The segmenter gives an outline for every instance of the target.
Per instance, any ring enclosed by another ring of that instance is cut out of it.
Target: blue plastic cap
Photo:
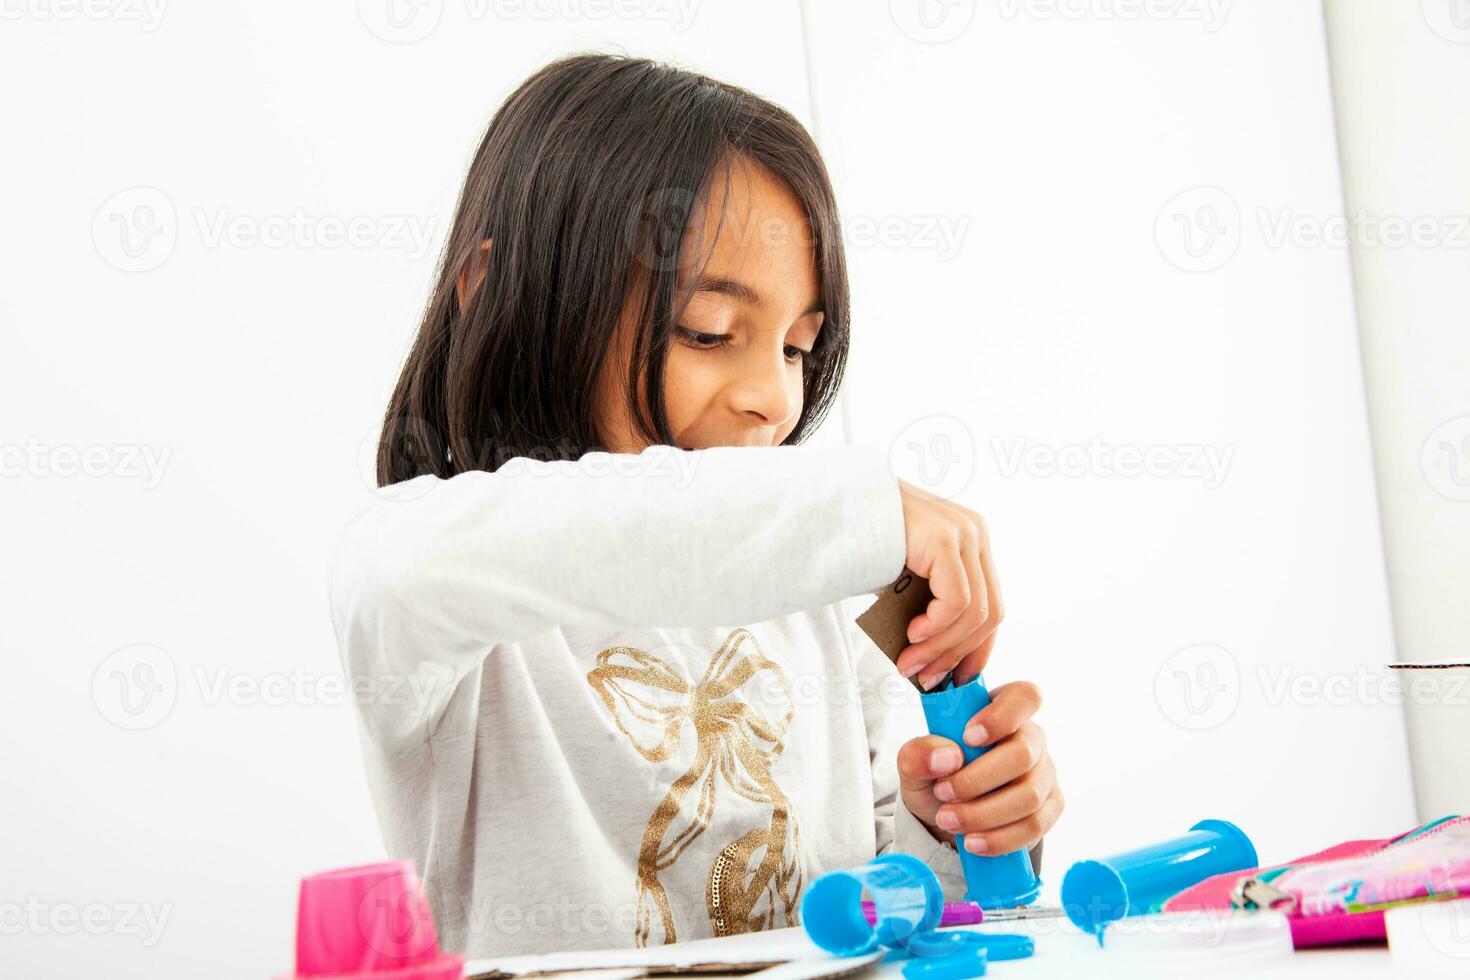
[[[987,968],[987,950],[984,944],[975,941],[975,933],[954,933],[955,942],[941,943],[926,948],[945,951],[940,955],[932,953],[918,954],[903,965],[902,972],[908,980],[965,980],[985,975]],[[917,952],[911,945],[910,952]],[[930,933],[935,936],[942,934]]]
[[[1034,942],[1031,937],[1019,934],[994,933],[954,929],[922,933],[910,938],[906,947],[911,954],[922,957],[941,957],[960,953],[965,946],[976,946],[985,949],[987,961],[1001,961],[1027,958],[1034,953]]]
[[[1018,934],[1002,934],[978,933],[986,952],[988,961],[1002,961],[1029,958],[1034,952],[1034,940],[1029,936]]]
[[[819,877],[807,890],[801,904],[801,920],[809,938],[822,949],[837,956],[861,955],[882,946],[902,946],[912,935],[936,929],[942,919],[944,896],[937,878],[926,864],[912,855],[895,852],[875,857],[871,863],[855,869],[830,872]],[[862,912],[861,897],[866,889],[874,903],[876,924],[870,924]]]

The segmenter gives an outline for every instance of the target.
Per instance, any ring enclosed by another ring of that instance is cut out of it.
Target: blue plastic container
[[[875,857],[869,864],[853,869],[830,872],[817,878],[803,896],[800,912],[802,923],[810,939],[824,950],[838,956],[858,956],[880,947],[903,947],[912,936],[938,929],[941,920],[944,900],[942,889],[932,870],[918,858],[898,851]],[[869,923],[860,904],[865,891],[874,903],[876,923]]]
[[[1082,930],[1097,934],[1109,923],[1126,916],[1158,912],[1166,900],[1209,877],[1231,871],[1258,867],[1257,853],[1250,839],[1236,826],[1223,820],[1203,820],[1191,827],[1189,832],[1173,839],[1101,859],[1077,862],[1065,873],[1060,898],[1070,920]]]
[[[799,916],[809,938],[823,950],[837,956],[860,956],[884,946],[892,950],[886,959],[910,957],[902,969],[907,980],[967,980],[985,975],[988,960],[1018,959],[1032,955],[1034,946],[1029,936],[975,932],[961,929],[939,930],[944,905],[942,889],[933,871],[919,859],[901,852],[889,852],[860,867],[823,874],[805,891]],[[861,909],[864,893],[873,901],[876,922],[871,924]]]
[[[988,909],[1014,907],[1028,904],[1036,900],[1041,884],[1032,867],[1029,852],[1022,850],[999,856],[975,855],[964,849],[962,834],[958,840],[960,860],[967,887],[966,898]],[[953,740],[961,748],[965,764],[972,762],[991,747],[972,747],[962,740],[964,729],[975,714],[990,704],[990,700],[982,675],[978,675],[963,685],[920,695],[929,732]]]

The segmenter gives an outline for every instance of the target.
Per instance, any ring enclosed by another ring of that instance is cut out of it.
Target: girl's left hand
[[[903,803],[939,840],[950,841],[957,835],[965,835],[965,847],[973,853],[995,856],[1035,846],[1057,821],[1065,804],[1043,730],[1031,720],[1041,703],[1040,691],[1032,683],[1014,682],[990,691],[992,703],[974,716],[965,730],[964,741],[972,746],[991,745],[991,749],[964,768],[960,746],[937,735],[926,735],[905,742],[897,757]]]

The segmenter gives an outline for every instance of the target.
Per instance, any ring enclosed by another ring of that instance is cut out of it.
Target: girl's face
[[[823,324],[819,284],[809,220],[795,195],[760,167],[740,159],[733,163],[728,197],[716,190],[685,238],[679,269],[698,276],[702,258],[709,256],[699,281],[680,281],[681,289],[693,289],[693,296],[677,327],[667,356],[665,402],[670,428],[680,449],[698,449],[719,446],[775,446],[793,431],[803,411],[803,358],[812,348]],[[633,324],[626,314],[617,327],[611,354],[603,366],[596,396],[599,435],[608,451],[637,453],[648,445],[628,419],[625,392]]]

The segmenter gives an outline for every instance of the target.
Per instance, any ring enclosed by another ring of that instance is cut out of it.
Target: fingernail
[[[987,843],[983,837],[972,835],[965,836],[965,845],[966,849],[975,854],[981,854],[985,852],[987,848]]]
[[[946,746],[941,748],[934,749],[931,753],[930,762],[931,771],[937,774],[946,774],[959,768],[964,760],[959,749],[953,746]]]
[[[904,677],[911,677],[928,664],[922,662],[918,662],[910,665],[909,667],[903,669],[902,673]]]
[[[909,642],[916,644],[928,638],[927,634],[922,631],[915,631],[908,633]]]
[[[967,744],[974,746],[980,746],[985,744],[989,738],[986,728],[980,724],[971,724],[964,730],[963,739]]]
[[[955,792],[952,784],[946,781],[936,784],[934,788],[934,795],[943,802],[952,802],[955,798]]]
[[[959,820],[957,814],[952,811],[941,809],[937,815],[937,822],[942,829],[952,832],[959,830]]]
[[[932,674],[925,676],[921,676],[919,680],[920,685],[925,691],[929,691],[940,679],[944,675],[940,674]]]

